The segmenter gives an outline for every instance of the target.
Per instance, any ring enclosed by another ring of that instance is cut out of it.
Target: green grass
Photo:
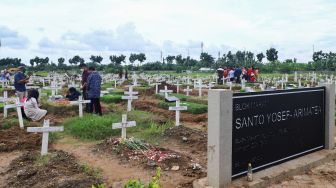
[[[118,95],[124,95],[125,90],[121,89],[114,89],[116,90],[112,90],[111,94]]]
[[[102,97],[101,96],[101,101],[108,104],[113,103],[119,103],[123,101],[122,98],[122,96],[120,95],[106,95]]]
[[[207,98],[202,98],[191,96],[187,96],[183,94],[180,94],[174,93],[170,95],[173,96],[174,96],[180,99],[180,101],[194,103],[200,104],[207,105]],[[154,95],[157,99],[164,100],[164,96],[159,94],[154,94]]]
[[[35,165],[40,166],[45,166],[49,163],[50,157],[49,159],[49,155],[44,155],[42,156],[38,156],[35,161]]]
[[[122,133],[120,129],[112,130],[112,123],[121,122],[121,113],[112,113],[104,116],[86,115],[82,118],[77,117],[73,118],[67,119],[63,124],[65,128],[65,134],[68,134],[80,139],[87,140],[102,140],[109,137],[114,136],[118,136]],[[165,122],[161,126],[160,121],[156,115],[149,112],[139,111],[133,111],[128,113],[128,121],[136,120],[137,126],[135,127],[127,128],[127,136],[135,136],[140,139],[143,139],[150,142],[150,141],[157,142],[157,141],[164,130],[174,124],[170,122]]]
[[[113,130],[112,127],[112,123],[120,122],[121,120],[121,116],[117,114],[110,114],[106,116],[86,115],[82,118],[77,117],[68,119],[63,123],[65,128],[65,132],[70,134],[78,138],[90,140],[101,140],[106,138],[110,136],[117,135],[119,131],[117,130]]]
[[[6,118],[8,119],[4,119],[2,125],[0,127],[2,129],[8,129],[14,126],[19,126],[19,122],[17,118],[13,119],[12,119]]]
[[[199,114],[206,113],[208,108],[207,105],[203,104],[194,103],[190,102],[183,102],[182,101],[181,106],[186,106],[188,107],[186,111],[180,111],[184,113]],[[169,109],[170,106],[174,106],[177,104],[173,103],[161,102],[158,105],[158,107],[166,109]]]

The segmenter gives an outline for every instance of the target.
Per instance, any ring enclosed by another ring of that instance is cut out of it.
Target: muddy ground
[[[1,176],[5,177],[5,187],[22,188],[45,188],[84,187],[89,187],[103,183],[100,179],[96,177],[94,172],[85,167],[80,165],[76,162],[76,158],[63,151],[57,151],[49,152],[48,156],[44,158],[41,157],[39,152],[30,152],[32,151],[23,153],[20,157],[13,160],[10,164],[5,171],[1,172]]]
[[[41,147],[41,134],[37,134],[27,133],[25,129],[20,129],[19,126],[14,126],[8,129],[1,129],[0,127],[0,152],[9,152],[17,150],[32,150],[37,149]]]

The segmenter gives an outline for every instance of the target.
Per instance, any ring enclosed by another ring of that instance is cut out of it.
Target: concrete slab
[[[309,154],[293,160],[275,166],[255,173],[253,173],[253,177],[254,181],[252,182],[247,182],[246,177],[243,177],[233,181],[228,187],[230,188],[237,187],[243,187],[256,188],[267,187],[277,182],[284,180],[289,177],[291,177],[302,174],[311,169],[336,159],[336,149],[331,150],[323,150]],[[204,179],[197,180],[193,182],[193,188],[213,188],[207,185],[207,178],[202,178]]]

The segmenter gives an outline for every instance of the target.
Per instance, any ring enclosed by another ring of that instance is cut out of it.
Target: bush
[[[118,103],[122,102],[122,96],[120,95],[108,95],[101,97],[101,101],[105,103]]]

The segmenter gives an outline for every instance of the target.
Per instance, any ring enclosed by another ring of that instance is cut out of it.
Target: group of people
[[[1,70],[0,75],[0,81],[10,81],[10,76],[11,76],[9,72],[8,73],[7,69],[3,69],[5,70]]]
[[[256,82],[258,78],[259,73],[259,69],[252,66],[248,68],[242,67],[243,68],[237,67],[231,67],[229,68],[225,67],[224,69],[222,68],[217,69],[218,80],[218,84],[223,84],[223,81],[226,80],[232,82],[241,83],[242,78],[243,79],[248,82]]]
[[[27,90],[26,85],[29,81],[31,75],[24,75],[25,67],[20,66],[14,76],[14,85],[16,93],[21,103],[25,103],[22,107],[23,117],[29,119],[33,121],[38,121],[47,115],[47,110],[41,109],[39,101],[39,94],[38,90],[34,89]],[[102,79],[98,72],[96,71],[94,67],[88,67],[84,64],[80,64],[80,68],[83,69],[81,87],[84,100],[90,100],[90,103],[86,105],[85,111],[89,113],[93,113],[94,112],[99,115],[102,115],[102,112],[100,103],[101,85]],[[74,88],[72,86],[68,91],[66,98],[71,101],[79,100],[78,99],[81,93]]]

